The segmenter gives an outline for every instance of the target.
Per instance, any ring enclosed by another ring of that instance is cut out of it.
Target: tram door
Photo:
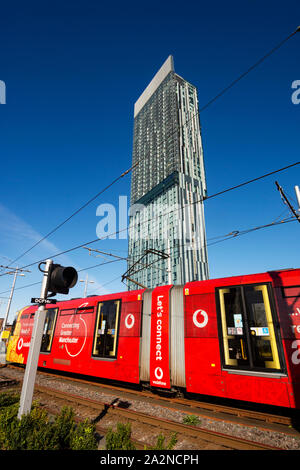
[[[225,288],[218,289],[219,313],[219,319],[221,319],[223,363],[224,367],[253,370],[272,371],[281,369],[281,364],[278,349],[278,333],[274,324],[274,312],[272,312],[267,283],[259,285],[249,285]]]

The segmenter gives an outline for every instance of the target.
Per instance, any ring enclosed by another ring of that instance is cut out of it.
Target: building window
[[[93,356],[100,358],[110,358],[112,359],[117,357],[117,348],[118,332],[121,300],[111,300],[99,303],[98,308],[95,328],[93,348]]]

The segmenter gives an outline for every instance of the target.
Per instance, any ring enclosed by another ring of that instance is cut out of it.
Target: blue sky
[[[7,264],[21,254],[131,165],[134,103],[169,54],[174,55],[175,71],[198,88],[200,108],[300,25],[300,6],[298,1],[186,1],[145,2],[49,1],[29,1],[14,1],[1,5],[0,26],[1,61],[0,78],[6,85],[6,105],[0,105],[0,152],[2,164],[0,210],[0,264]],[[300,105],[292,104],[292,82],[300,79],[300,32],[280,49],[224,95],[201,113],[201,120],[208,195],[299,160]],[[300,183],[300,167],[291,169],[205,202],[207,240],[237,230],[243,230],[287,217],[288,213],[275,186],[277,179],[296,206],[294,186]],[[255,232],[208,247],[210,277],[217,277],[299,266],[299,223],[291,223]],[[17,263],[22,266],[96,238],[97,206],[102,203],[117,204],[119,195],[129,195],[131,178],[129,174]],[[88,274],[95,284],[89,286],[89,294],[125,290],[119,276],[127,269],[124,261],[80,273],[80,280]],[[87,250],[81,249],[55,259],[61,263],[82,269],[105,260],[87,255]],[[10,320],[18,308],[29,303],[32,296],[39,295],[40,286],[16,290],[11,309]],[[127,240],[98,241],[92,247],[127,256]],[[42,276],[35,265],[16,282],[18,288],[40,280]],[[0,281],[0,296],[7,297],[13,276],[1,276]],[[83,283],[79,283],[70,293],[75,297],[83,294]],[[7,299],[3,298],[0,315],[4,314]]]

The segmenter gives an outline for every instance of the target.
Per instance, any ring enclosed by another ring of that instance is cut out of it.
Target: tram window
[[[55,326],[57,314],[58,309],[48,309],[46,312],[46,317],[44,325],[43,338],[42,336],[41,352],[50,352],[52,344]]]
[[[78,307],[77,310],[77,314],[84,314],[93,313],[94,311],[94,307]]]
[[[117,358],[117,344],[119,320],[121,300],[112,300],[99,303],[98,308],[95,329],[93,348],[93,356],[101,358]]]
[[[274,328],[271,309],[267,287],[266,285],[260,285],[256,286],[244,286],[246,305],[249,321],[251,341],[253,360],[253,365],[256,367],[260,367],[268,369],[280,369],[279,359]]]
[[[69,315],[81,314],[92,313],[94,312],[94,307],[77,307],[79,308],[64,309],[60,311],[60,316]]]
[[[283,297],[287,298],[288,297],[300,297],[300,286],[295,286],[291,287],[283,287],[282,289]]]
[[[277,370],[281,368],[277,344],[277,340],[269,297],[268,287],[265,283],[261,285],[251,285],[219,289],[219,316],[221,317],[223,356],[223,361],[225,366],[237,368],[260,370]]]
[[[72,309],[64,309],[60,311],[60,316],[71,315],[75,315],[76,313],[76,309],[74,308],[70,308]]]
[[[242,313],[243,308],[241,288],[239,287],[234,288],[220,289],[219,293],[220,297],[221,316],[222,320],[223,340],[225,365],[232,366],[249,366],[249,356],[247,348],[247,343],[245,335],[245,331],[244,318]]]
[[[14,332],[16,327],[17,321],[17,317],[16,317],[13,322],[11,329],[11,333],[10,333],[12,337],[14,334]]]

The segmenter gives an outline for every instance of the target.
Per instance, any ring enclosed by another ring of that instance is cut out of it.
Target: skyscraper
[[[131,202],[129,224],[129,246],[128,277],[149,288],[169,283],[180,284],[190,281],[208,279],[208,267],[203,202],[206,195],[206,186],[198,109],[197,89],[174,72],[173,56],[169,56],[136,102],[134,108],[133,166],[131,184]],[[168,254],[169,258],[160,256],[155,250]],[[137,288],[136,284],[129,282],[128,289]]]

